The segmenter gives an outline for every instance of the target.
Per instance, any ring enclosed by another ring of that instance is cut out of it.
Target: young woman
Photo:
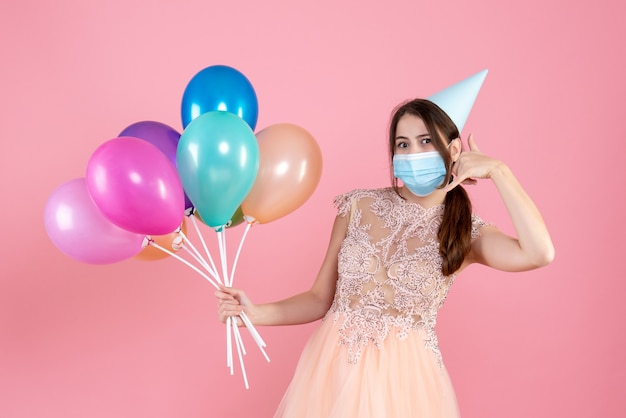
[[[470,134],[468,151],[463,151],[458,129],[444,111],[428,100],[415,99],[396,108],[390,124],[389,148],[393,170],[393,187],[368,190],[355,190],[335,198],[338,211],[327,252],[317,277],[310,290],[274,303],[254,304],[241,289],[223,288],[217,292],[220,321],[245,312],[255,325],[299,324],[324,319],[305,347],[291,382],[276,412],[276,417],[360,417],[455,417],[459,415],[455,395],[440,353],[435,332],[436,317],[456,276],[472,262],[507,271],[524,271],[547,265],[554,258],[554,249],[547,229],[537,208],[505,164],[482,153]],[[475,183],[476,179],[491,179],[498,190],[515,228],[517,237],[508,236],[472,213],[471,202],[461,184]]]

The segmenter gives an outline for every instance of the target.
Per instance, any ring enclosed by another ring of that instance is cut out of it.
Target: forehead
[[[415,115],[409,114],[404,114],[398,121],[396,128],[396,136],[413,137],[421,135],[425,135],[429,133],[426,126],[421,118]]]

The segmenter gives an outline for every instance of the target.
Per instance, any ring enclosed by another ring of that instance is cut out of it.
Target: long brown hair
[[[450,275],[459,269],[470,250],[471,242],[472,214],[472,206],[468,195],[463,187],[457,186],[446,194],[443,218],[438,231],[439,252],[442,257],[442,273],[446,276]],[[446,177],[440,188],[449,183],[452,177],[451,169],[452,161],[448,148],[450,142],[459,137],[459,132],[455,124],[445,112],[433,102],[423,99],[414,99],[400,105],[395,109],[390,123],[389,134],[389,149],[391,162],[395,152],[396,129],[398,122],[402,116],[409,114],[419,117],[424,123],[433,141],[431,142],[435,147],[442,157],[447,168]],[[398,180],[393,174],[393,164],[391,163],[391,173],[393,188],[399,194]]]

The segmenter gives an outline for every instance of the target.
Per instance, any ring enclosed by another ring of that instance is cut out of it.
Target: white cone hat
[[[489,70],[485,69],[455,84],[428,97],[428,99],[436,104],[446,112],[457,126],[460,133],[462,131],[466,121]]]

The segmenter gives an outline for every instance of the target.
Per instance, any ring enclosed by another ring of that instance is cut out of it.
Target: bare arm
[[[219,318],[223,322],[230,316],[236,316],[244,311],[254,325],[290,325],[311,322],[321,318],[328,310],[333,300],[338,272],[338,255],[341,243],[345,237],[347,226],[347,218],[338,216],[334,223],[327,252],[316,279],[311,288],[306,291],[276,302],[256,305],[252,303],[243,290],[232,288],[224,288],[214,293],[219,300]]]
[[[550,263],[554,257],[554,248],[549,233],[540,213],[531,199],[525,191],[512,172],[503,162],[488,157],[481,153],[470,134],[469,142],[470,152],[462,153],[455,164],[457,178],[448,186],[449,190],[468,178],[490,178],[494,183],[510,216],[516,232],[517,238],[506,235],[493,226],[482,227],[481,236],[474,241],[466,263],[477,262],[504,271],[524,271],[544,266]]]

